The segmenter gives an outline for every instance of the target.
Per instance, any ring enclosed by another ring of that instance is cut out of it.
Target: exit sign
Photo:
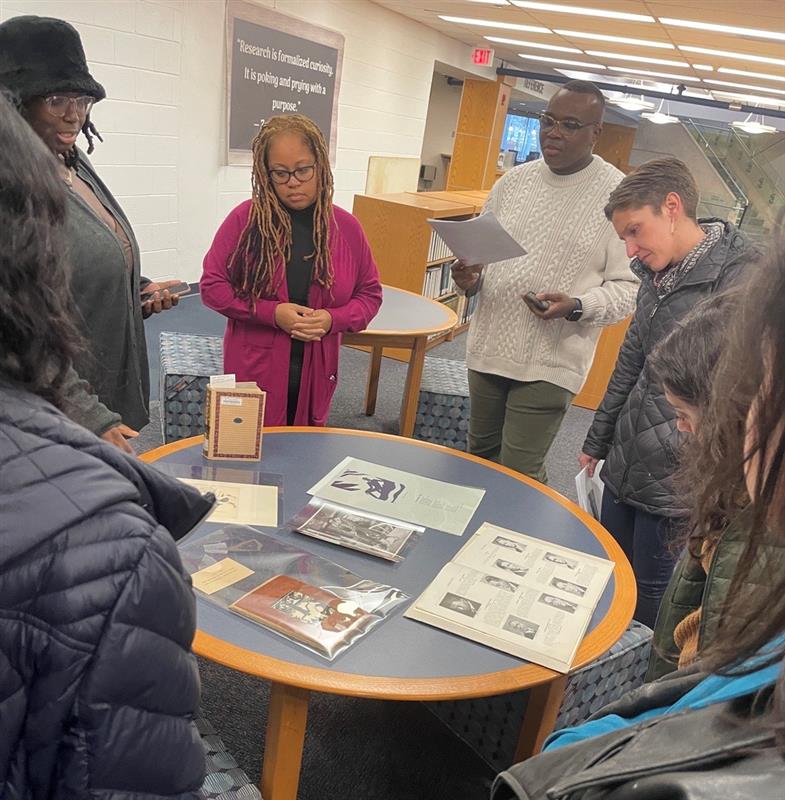
[[[472,57],[471,59],[473,64],[481,66],[493,66],[494,50],[489,48],[483,48],[475,47],[472,52]]]

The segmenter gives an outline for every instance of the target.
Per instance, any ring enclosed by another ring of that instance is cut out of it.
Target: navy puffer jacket
[[[77,798],[139,800],[194,797],[204,774],[204,752],[192,722],[199,700],[199,676],[190,646],[195,630],[195,606],[189,578],[182,567],[173,536],[183,535],[209,511],[210,504],[189,487],[176,483],[76,426],[45,401],[30,394],[0,385],[0,795],[4,800]]]

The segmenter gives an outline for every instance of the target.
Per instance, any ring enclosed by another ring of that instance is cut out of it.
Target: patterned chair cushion
[[[620,698],[643,683],[649,659],[652,630],[634,620],[623,635],[603,656],[570,675],[554,729],[577,725],[607,704]],[[513,764],[518,737],[528,701],[528,690],[499,696],[468,700],[425,703],[428,708],[497,772]]]
[[[207,775],[197,795],[200,800],[261,800],[261,795],[258,789],[250,780],[244,771],[240,769],[234,758],[228,753],[224,744],[211,724],[202,716],[195,720],[205,750],[206,768]]]
[[[467,450],[467,436],[469,420],[469,392],[466,366],[464,362],[430,357],[425,359],[413,438],[442,445],[463,451]]]
[[[159,393],[161,416],[162,438],[167,443],[204,433],[204,402],[209,376],[223,373],[223,343],[221,337],[162,332],[160,336],[160,372]]]

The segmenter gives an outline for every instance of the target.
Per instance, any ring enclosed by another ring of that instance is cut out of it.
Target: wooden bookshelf
[[[427,219],[466,219],[480,213],[488,191],[456,191],[404,193],[381,195],[356,195],[352,211],[362,225],[378,266],[382,283],[423,295],[427,270],[451,261],[453,257],[448,251],[443,257],[429,258],[433,231],[427,223]],[[431,298],[449,304],[460,317],[465,301],[451,288]],[[384,355],[408,362],[409,351],[385,349]],[[428,349],[454,336],[452,331],[429,339]],[[466,329],[464,324],[459,326],[460,330]]]

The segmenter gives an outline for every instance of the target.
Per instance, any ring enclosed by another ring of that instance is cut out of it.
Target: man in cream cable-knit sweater
[[[476,455],[500,460],[502,464],[546,483],[544,461],[570,403],[582,385],[590,368],[601,327],[620,321],[633,311],[638,280],[630,270],[624,246],[602,212],[611,192],[625,175],[591,151],[601,132],[604,101],[601,91],[591,83],[571,80],[553,96],[540,120],[540,141],[543,160],[526,163],[507,172],[490,191],[484,210],[493,212],[504,227],[527,251],[527,255],[489,266],[457,264],[453,269],[455,284],[469,295],[479,292],[478,306],[470,324],[467,348],[471,405],[469,448]],[[523,298],[528,292],[535,292],[539,303]]]

